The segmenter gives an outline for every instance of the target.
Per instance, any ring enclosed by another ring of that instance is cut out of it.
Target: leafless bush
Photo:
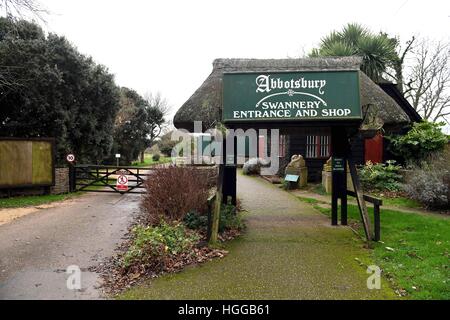
[[[420,166],[415,166],[406,178],[406,182],[404,186],[405,192],[413,199],[418,201],[428,208],[435,209],[449,209],[448,189],[449,187],[445,180],[445,176],[450,174],[450,151],[447,151],[433,155],[425,162]]]
[[[212,170],[207,170],[191,167],[181,167],[172,166],[156,168],[153,174],[149,176],[146,182],[147,193],[142,197],[141,207],[148,225],[158,225],[162,220],[168,223],[176,221],[181,221],[189,211],[195,211],[202,214],[206,211],[211,179]]]

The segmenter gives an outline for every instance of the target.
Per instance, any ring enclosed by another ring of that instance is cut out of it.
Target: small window
[[[314,136],[308,135],[307,137],[306,154],[306,158],[326,158],[330,157],[330,136]]]

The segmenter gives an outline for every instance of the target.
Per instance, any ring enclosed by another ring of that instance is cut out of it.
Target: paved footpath
[[[87,270],[89,267],[97,265],[104,259],[113,255],[114,250],[125,234],[134,212],[138,210],[139,195],[99,194],[90,193],[52,208],[43,209],[4,225],[0,226],[0,299],[97,299],[102,298],[101,293],[98,289],[98,275]],[[81,278],[81,290],[77,291],[68,290],[66,283],[69,275],[64,272],[71,265],[78,265],[82,271]]]
[[[382,290],[368,290],[366,269],[360,266],[355,258],[370,264],[369,251],[363,248],[363,244],[347,227],[331,227],[329,219],[316,211],[308,204],[299,201],[292,195],[258,178],[238,175],[238,193],[243,202],[243,207],[249,212],[246,216],[248,229],[244,236],[228,245],[229,255],[223,259],[213,261],[197,267],[192,267],[180,273],[169,275],[150,281],[123,294],[120,298],[131,299],[383,299],[396,298],[394,293],[383,281]]]

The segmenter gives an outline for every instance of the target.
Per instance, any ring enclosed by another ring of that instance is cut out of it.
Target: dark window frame
[[[305,159],[320,160],[329,159],[331,155],[331,136],[324,134],[315,134],[311,135],[306,135],[306,150]],[[322,154],[327,153],[324,155]]]

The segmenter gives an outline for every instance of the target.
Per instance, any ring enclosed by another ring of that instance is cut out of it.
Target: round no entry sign
[[[66,158],[67,161],[72,163],[73,162],[75,161],[75,155],[71,154],[68,154]]]
[[[122,191],[128,191],[128,180],[127,176],[123,175],[119,175],[117,179],[117,181],[116,186],[117,190]]]

